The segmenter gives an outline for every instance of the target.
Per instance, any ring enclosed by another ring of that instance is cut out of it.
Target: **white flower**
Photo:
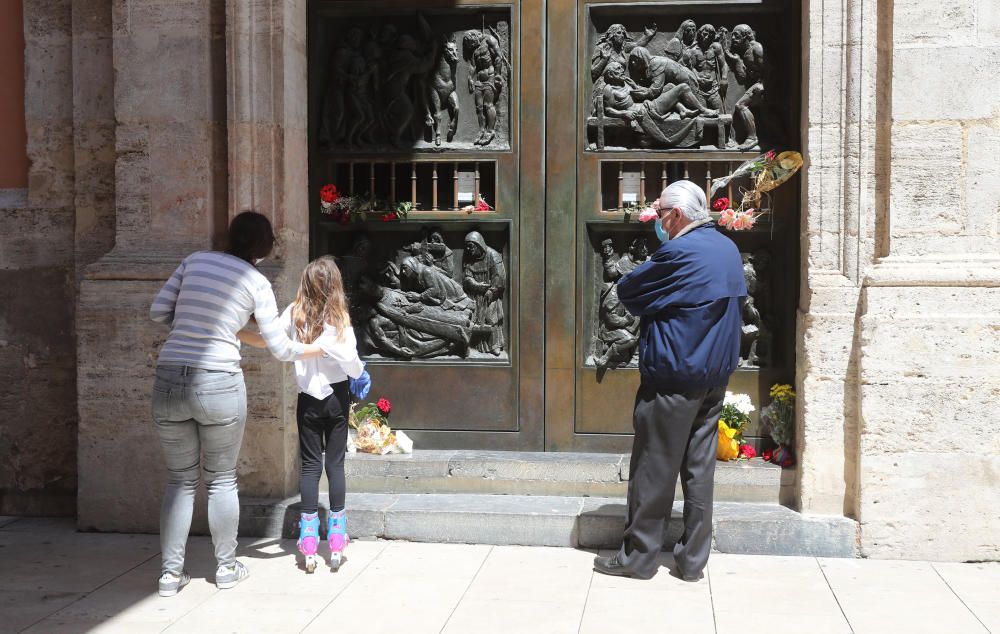
[[[727,390],[724,401],[724,405],[731,405],[745,415],[748,415],[755,410],[749,395],[745,394],[734,394]]]

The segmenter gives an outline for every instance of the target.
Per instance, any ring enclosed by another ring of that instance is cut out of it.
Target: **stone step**
[[[600,548],[614,548],[620,545],[626,510],[624,498],[462,494],[412,494],[350,493],[347,498],[348,530],[353,537],[429,542]],[[856,524],[849,518],[806,516],[776,504],[717,502],[714,507],[714,549],[724,553],[837,557],[856,557]],[[298,497],[285,500],[244,499],[242,503],[240,535],[249,537],[292,538],[297,537]],[[677,502],[666,530],[666,544],[673,544],[682,532],[681,503]]]
[[[349,454],[345,466],[349,490],[353,492],[405,494],[410,493],[453,493],[597,497],[624,497],[628,490],[629,454],[442,450],[417,450],[413,454],[378,456],[363,454]],[[794,473],[757,459],[749,461],[717,463],[715,479],[715,500],[731,502],[778,503],[783,500],[782,491],[790,493]],[[679,484],[676,491],[677,500],[683,497]]]

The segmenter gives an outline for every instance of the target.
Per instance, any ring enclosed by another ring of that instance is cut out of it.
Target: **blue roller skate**
[[[305,566],[307,573],[314,573],[320,559],[317,553],[320,539],[320,521],[317,513],[310,514],[301,514],[299,525],[300,533],[297,544],[299,551],[305,556]]]

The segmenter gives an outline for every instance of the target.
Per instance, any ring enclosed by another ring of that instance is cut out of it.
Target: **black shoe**
[[[653,575],[646,576],[638,574],[628,569],[620,563],[616,554],[609,557],[595,557],[594,564],[594,570],[600,573],[612,576],[617,576],[645,580],[651,579]]]
[[[704,578],[704,573],[699,573],[696,575],[689,575],[684,573],[678,568],[671,568],[669,574],[674,577],[690,583],[696,582]]]

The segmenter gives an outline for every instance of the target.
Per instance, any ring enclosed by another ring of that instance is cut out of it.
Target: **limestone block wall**
[[[890,44],[892,73],[890,115],[885,125],[888,139],[890,183],[885,199],[885,221],[879,226],[880,257],[867,275],[859,330],[860,362],[859,514],[863,553],[870,556],[964,560],[1000,560],[1000,518],[995,507],[1000,495],[1000,441],[994,423],[1000,416],[1000,84],[994,75],[1000,56],[1000,11],[992,0],[953,0],[943,3],[920,0],[895,0],[891,31],[882,33]]]

